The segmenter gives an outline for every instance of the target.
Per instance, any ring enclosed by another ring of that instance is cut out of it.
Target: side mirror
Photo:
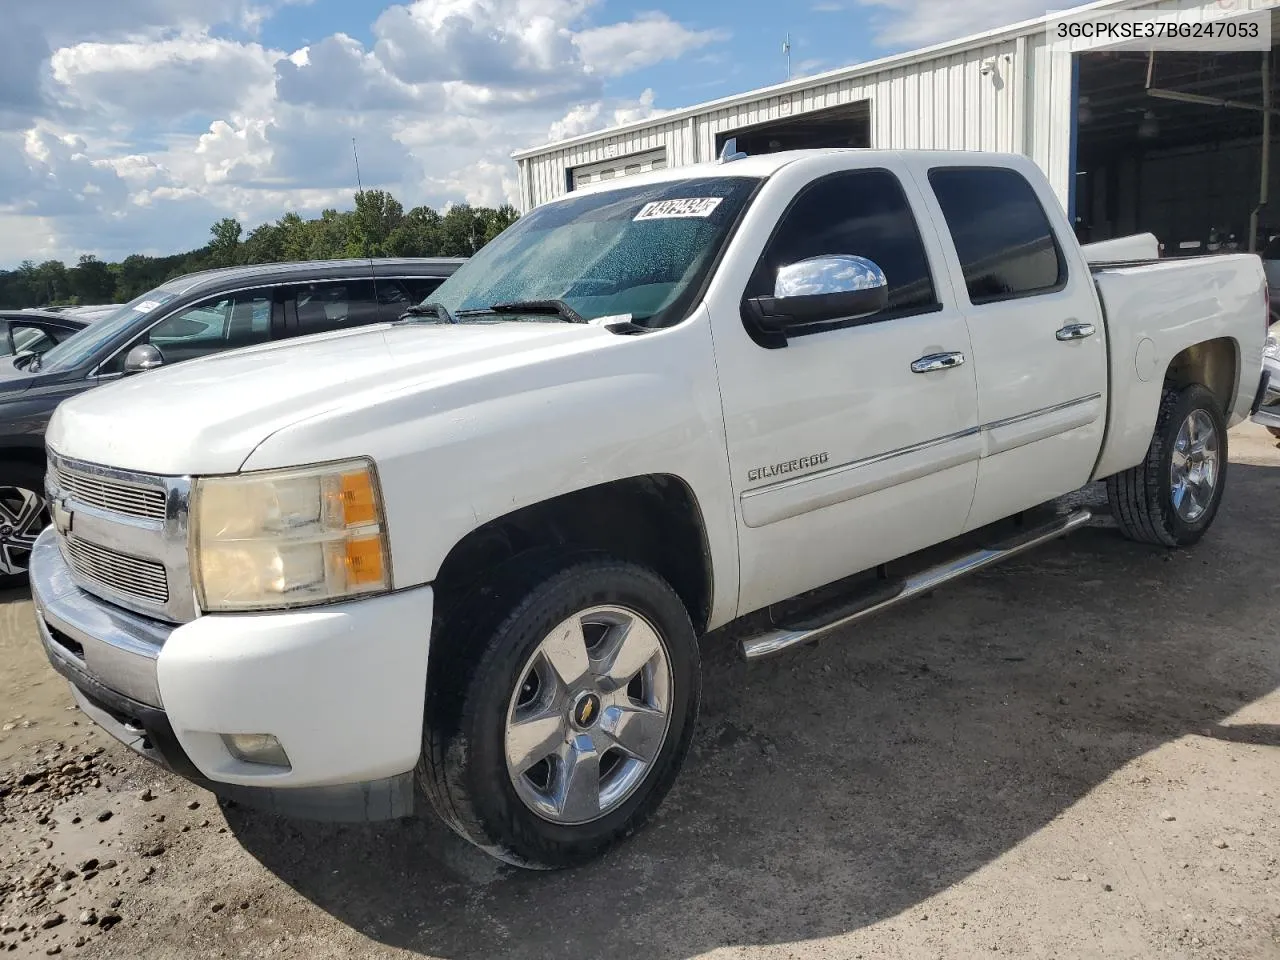
[[[806,327],[856,319],[872,315],[884,309],[888,302],[888,282],[881,268],[869,259],[851,255],[823,255],[780,267],[776,276],[773,296],[762,296],[743,301],[744,314],[768,342],[765,346],[785,346],[787,334],[803,333]]]
[[[143,372],[156,368],[164,364],[164,359],[159,349],[150,344],[139,344],[131,349],[126,356],[123,365],[123,374],[128,375]]]

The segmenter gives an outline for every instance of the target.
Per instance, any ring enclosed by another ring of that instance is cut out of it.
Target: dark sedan
[[[29,310],[0,310],[0,358],[22,353],[43,353],[85,328],[95,318],[76,313],[27,309]]]
[[[229,349],[397,319],[410,307],[421,302],[465,261],[458,259],[368,259],[255,265],[202,272],[173,279],[53,344],[34,344],[46,348],[14,351],[19,340],[31,347],[23,320],[36,314],[18,313],[19,320],[9,320],[10,355],[0,357],[0,583],[21,583],[35,538],[49,521],[44,494],[44,432],[55,407],[64,399],[121,377]],[[38,322],[77,324],[75,315],[50,312]],[[26,323],[35,330],[36,319]]]

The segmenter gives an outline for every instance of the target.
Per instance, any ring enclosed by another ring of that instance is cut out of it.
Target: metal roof
[[[1051,12],[1042,16],[926,47],[828,71],[658,114],[645,119],[607,128],[512,152],[511,157],[518,161],[601,139],[678,121],[734,106],[798,91],[834,82],[905,66],[1022,35],[1029,35],[1045,28],[1049,22],[1084,12],[1117,8],[1134,8],[1141,5],[1134,0],[1098,0],[1075,7]]]

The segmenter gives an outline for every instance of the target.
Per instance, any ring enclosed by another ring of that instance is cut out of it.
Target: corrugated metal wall
[[[767,97],[614,135],[604,132],[599,138],[518,160],[524,210],[566,193],[571,169],[665,146],[669,166],[679,166],[714,158],[716,134],[809,112],[865,100],[871,105],[871,147],[986,150],[1029,153],[1046,168],[1061,167],[1050,175],[1065,204],[1070,101],[1070,58],[1048,56],[1042,31],[1037,36],[1008,39],[858,77],[839,79],[782,95]],[[1060,99],[1054,110],[1029,109],[1033,97],[1043,105]]]
[[[1075,126],[1072,56],[1059,48],[1049,51],[1045,23],[1033,23],[1017,31],[997,31],[928,58],[923,52],[859,75],[817,80],[811,86],[704,110],[623,133],[604,132],[590,140],[524,157],[518,160],[523,210],[564,194],[572,167],[665,146],[670,167],[713,159],[717,133],[860,100],[870,101],[872,148],[923,148],[1009,151],[1027,154],[1044,170],[1064,207],[1070,208],[1072,135]],[[1174,9],[1205,0],[1151,0],[1128,8],[1138,10]],[[1280,7],[1280,0],[1213,0],[1220,5],[1237,4],[1241,10]],[[984,63],[994,63],[996,69],[987,76],[982,73]]]

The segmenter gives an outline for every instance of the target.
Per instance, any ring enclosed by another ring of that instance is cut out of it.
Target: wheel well
[[[546,547],[573,547],[604,550],[621,559],[644,564],[667,580],[683,601],[698,632],[706,628],[711,602],[711,568],[703,521],[693,493],[683,481],[671,475],[648,475],[596,485],[529,506],[488,522],[467,535],[449,551],[434,582],[437,611],[442,618],[489,569],[520,554]]]
[[[1199,343],[1186,348],[1173,358],[1165,374],[1165,384],[1178,389],[1196,383],[1205,385],[1216,397],[1224,417],[1228,416],[1233,405],[1236,387],[1237,345],[1231,338],[1220,338]]]

